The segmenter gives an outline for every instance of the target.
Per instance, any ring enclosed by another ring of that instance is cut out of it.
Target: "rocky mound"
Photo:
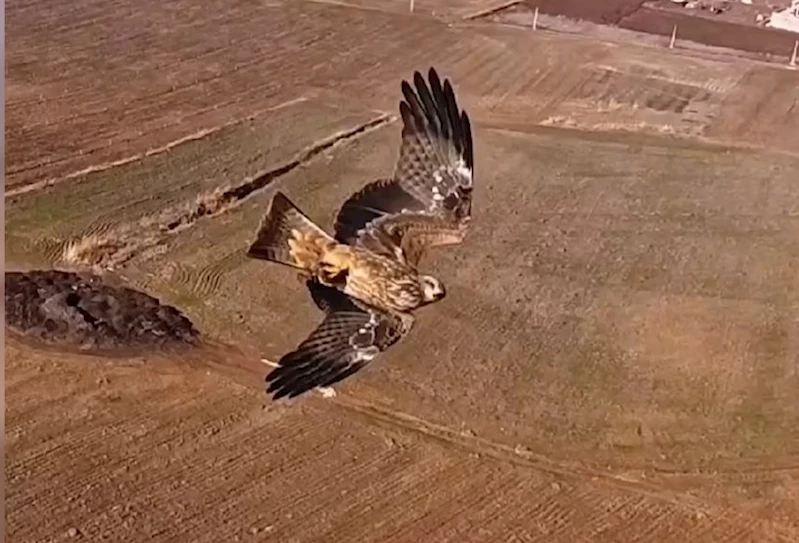
[[[158,299],[131,288],[108,285],[98,276],[51,270],[40,270],[25,272],[5,272],[5,306],[6,326],[13,332],[54,345],[72,346],[85,351],[101,351],[140,348],[164,347],[179,344],[193,344],[200,336],[191,321],[176,308],[160,303]]]

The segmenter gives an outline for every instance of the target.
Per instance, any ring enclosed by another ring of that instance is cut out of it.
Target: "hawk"
[[[292,266],[305,275],[311,296],[325,315],[321,324],[293,351],[281,357],[277,368],[266,377],[274,400],[284,396],[294,397],[316,387],[328,386],[354,373],[409,332],[414,321],[411,311],[444,298],[447,290],[437,278],[419,273],[418,264],[428,247],[462,243],[470,225],[474,167],[471,129],[468,114],[459,109],[451,84],[445,79],[443,85],[435,69],[429,69],[428,83],[418,71],[413,74],[414,89],[406,80],[401,85],[403,97],[399,107],[403,123],[399,156],[392,177],[372,182],[346,200],[336,218],[333,237],[309,219],[281,192],[276,193],[247,256]]]

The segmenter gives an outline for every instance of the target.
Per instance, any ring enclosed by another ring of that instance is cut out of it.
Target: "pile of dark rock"
[[[70,346],[83,350],[97,350],[101,351],[134,348],[164,347],[169,345],[194,343],[199,335],[192,322],[176,308],[161,303],[158,299],[131,288],[108,285],[98,276],[53,270],[39,270],[23,272],[5,272],[5,315],[7,328],[13,332],[50,344]]]

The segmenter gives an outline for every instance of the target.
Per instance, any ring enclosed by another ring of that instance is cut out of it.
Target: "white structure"
[[[795,32],[799,34],[799,0],[792,0],[791,6],[785,10],[773,12],[767,25],[769,27]]]

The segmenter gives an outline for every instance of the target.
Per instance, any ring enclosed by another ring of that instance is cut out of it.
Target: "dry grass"
[[[63,249],[60,260],[64,264],[76,267],[106,267],[114,260],[114,256],[127,246],[127,242],[111,234],[92,234],[72,241],[66,244]]]
[[[223,212],[233,205],[230,198],[226,197],[230,187],[219,187],[198,195],[193,203],[186,204],[177,214],[174,209],[164,211],[154,216],[146,216],[131,224],[124,224],[105,234],[89,234],[70,241],[63,247],[59,261],[61,265],[73,268],[91,268],[98,273],[120,265],[139,253],[155,255],[161,253],[157,247],[164,234],[178,232],[190,226],[199,218],[205,216],[213,216]]]

